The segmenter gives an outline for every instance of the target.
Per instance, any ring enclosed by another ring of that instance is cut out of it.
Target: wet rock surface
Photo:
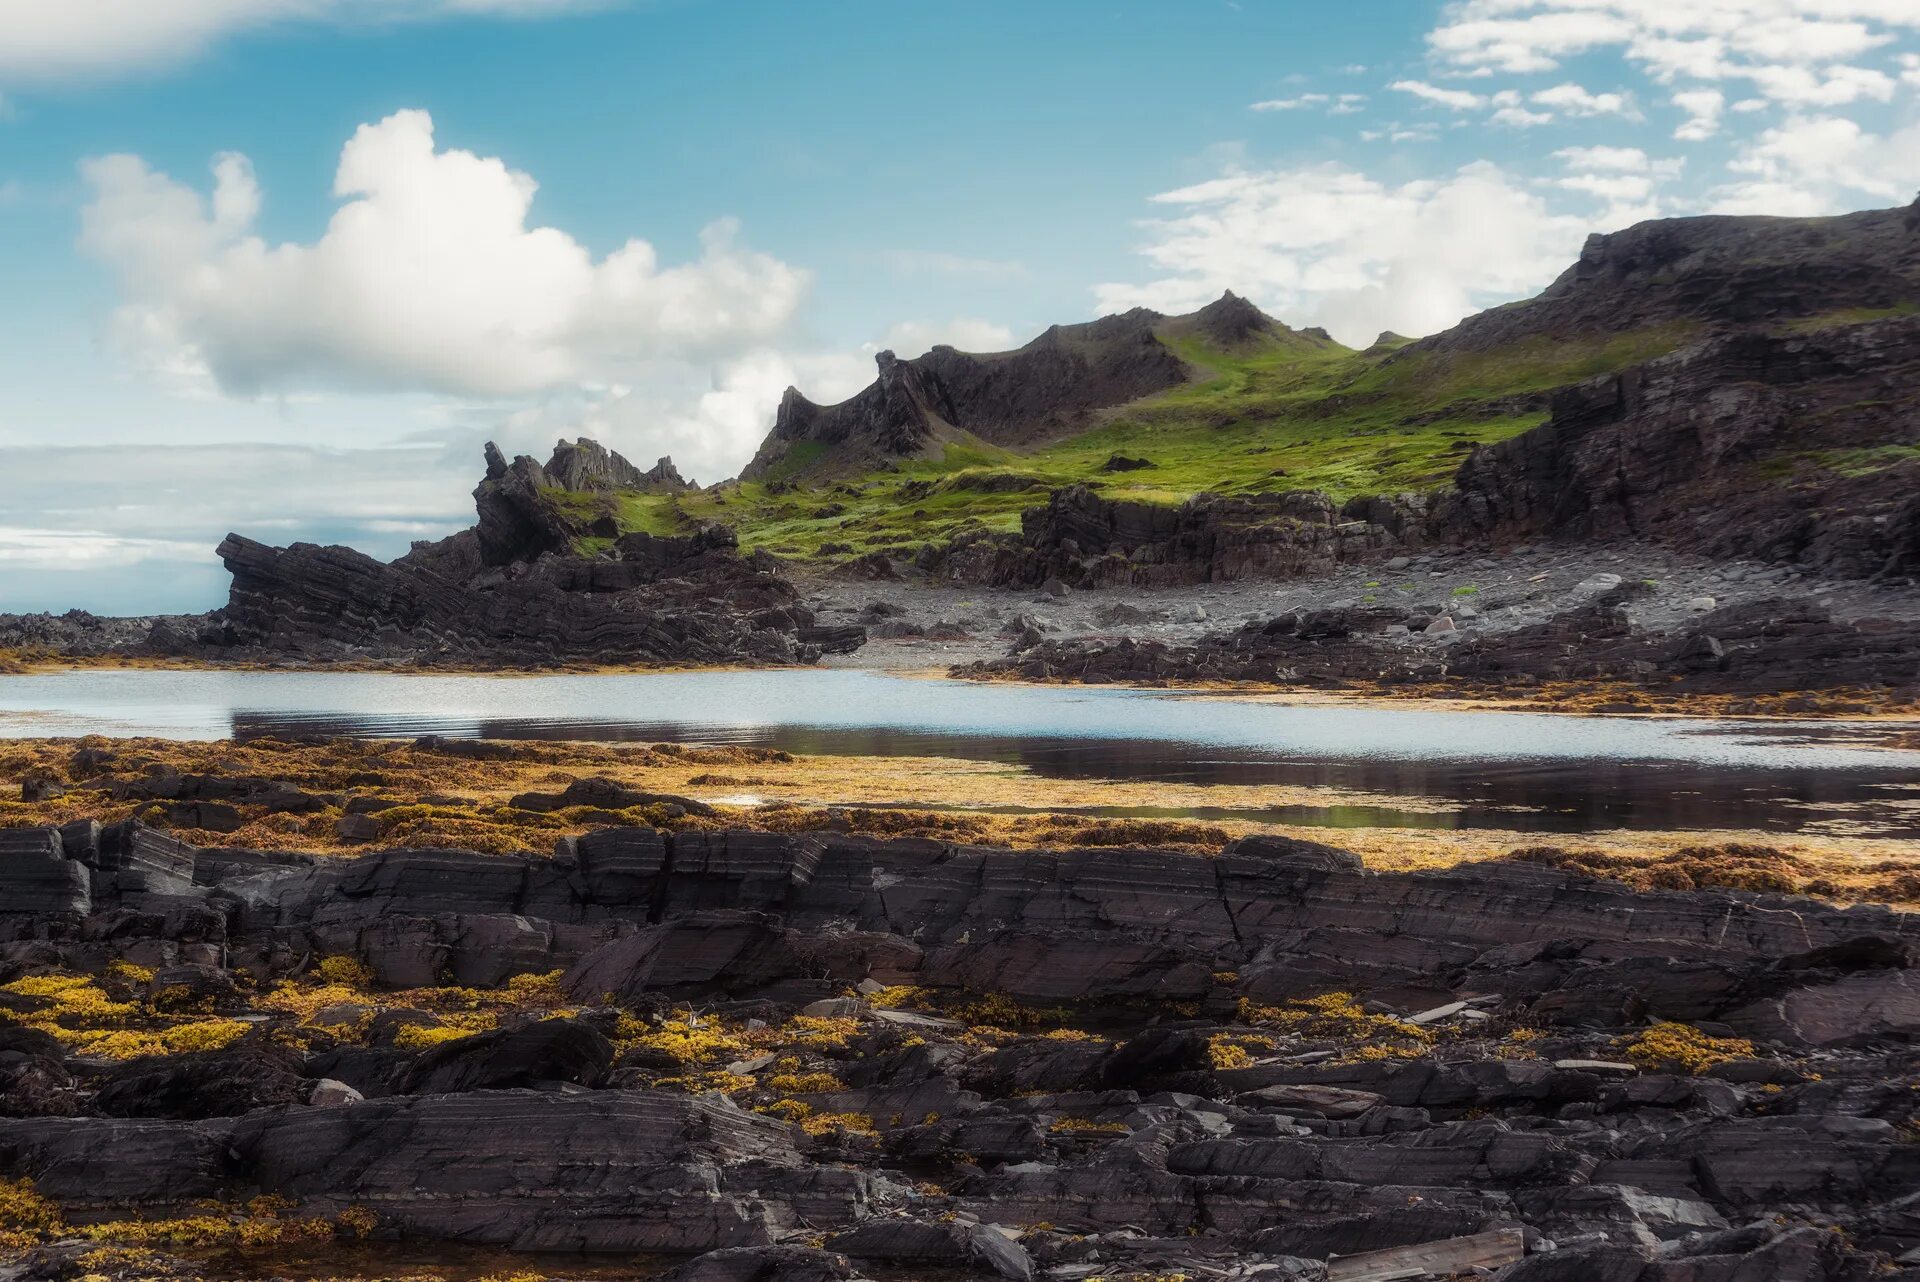
[[[1641,891],[1535,857],[1418,873],[1373,873],[1338,848],[1271,837],[1242,839],[1215,857],[1146,849],[1008,850],[914,840],[611,828],[564,840],[550,856],[397,849],[344,859],[201,850],[129,825],[8,831],[0,870],[0,1180],[23,1180],[70,1223],[185,1214],[204,1199],[276,1198],[318,1217],[371,1213],[376,1237],[550,1251],[675,1255],[684,1278],[841,1278],[899,1270],[1002,1278],[1450,1276],[1478,1268],[1501,1278],[1893,1278],[1917,1248],[1920,920],[1885,908],[1727,890]],[[116,1060],[112,1035],[190,1039],[220,1044]],[[8,1277],[61,1276],[50,1244]]]

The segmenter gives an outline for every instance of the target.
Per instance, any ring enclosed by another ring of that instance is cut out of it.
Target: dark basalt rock
[[[1795,562],[1841,577],[1909,576],[1920,563],[1915,497],[1920,465],[1910,461],[1848,477],[1824,473],[1803,482],[1757,478],[1757,470],[1771,459],[1788,468],[1817,453],[1920,445],[1915,388],[1920,388],[1920,319],[1911,316],[1800,333],[1742,332],[1712,340],[1628,371],[1585,382],[1555,395],[1549,422],[1510,440],[1476,449],[1432,507],[1431,530],[1436,539],[1521,539],[1541,535],[1598,541],[1622,538],[1655,540],[1710,553]]]
[[[1126,586],[1160,587],[1252,577],[1297,578],[1329,572],[1346,562],[1368,558],[1385,549],[1420,543],[1426,500],[1416,495],[1361,499],[1338,504],[1316,490],[1236,496],[1204,494],[1176,507],[1101,497],[1083,485],[1053,492],[1046,505],[1022,513],[1022,536],[963,536],[923,554],[917,568],[934,576],[1004,586],[1038,586],[1052,580],[1083,588]]]
[[[602,1083],[613,1061],[614,1047],[597,1029],[576,1020],[555,1019],[539,1021],[514,1029],[476,1035],[447,1042],[422,1052],[399,1079],[397,1089],[400,1094],[431,1094],[537,1086],[544,1083],[568,1083],[589,1087]]]
[[[804,663],[857,648],[866,638],[858,627],[820,627],[770,557],[740,555],[732,530],[714,525],[684,536],[623,535],[603,554],[585,556],[574,551],[594,530],[579,527],[571,509],[548,500],[551,491],[582,493],[680,484],[669,466],[644,474],[586,440],[556,451],[558,479],[524,456],[510,464],[489,444],[487,477],[476,492],[477,527],[384,564],[348,548],[298,544],[279,549],[233,534],[218,549],[234,578],[228,606],[192,636],[154,633],[146,649],[210,659],[247,657],[538,665],[568,661]]]
[[[1882,688],[1904,693],[1920,689],[1920,636],[1903,623],[1885,620],[1835,621],[1820,604],[1807,600],[1772,599],[1724,608],[1698,618],[1677,636],[1643,634],[1615,607],[1593,605],[1574,608],[1537,625],[1467,639],[1441,650],[1384,635],[1394,625],[1423,626],[1421,615],[1395,607],[1369,607],[1281,615],[1184,645],[1132,640],[1020,638],[1006,656],[956,668],[957,676],[1015,675],[1034,680],[1142,683],[1217,680],[1317,686],[1450,680],[1471,687],[1534,686],[1542,682],[1591,681],[1641,685],[1669,692],[1758,694],[1829,688]]]
[[[93,1109],[109,1117],[202,1119],[237,1116],[260,1108],[285,1107],[304,1102],[309,1085],[301,1070],[300,1057],[283,1047],[248,1041],[223,1050],[133,1060],[107,1071],[98,1081]]]
[[[1467,1267],[1491,1252],[1510,1277],[1860,1281],[1920,1244],[1920,1150],[1912,1142],[1920,921],[1890,909],[1732,890],[1642,891],[1531,860],[1481,862],[1435,872],[1375,873],[1338,848],[1280,838],[1245,838],[1211,857],[1159,850],[1017,850],[836,836],[606,829],[535,858],[407,850],[303,863],[156,843],[136,825],[105,843],[30,831],[0,852],[0,960],[45,967],[101,963],[103,943],[152,957],[215,935],[221,967],[273,978],[314,955],[358,957],[389,983],[485,982],[562,967],[578,1015],[452,1041],[420,1054],[357,1045],[244,1069],[254,1045],[103,1070],[74,1061],[52,1037],[0,1028],[0,1179],[29,1178],[77,1219],[182,1214],[204,1198],[284,1197],[317,1213],[374,1206],[386,1234],[536,1250],[687,1254],[682,1278],[849,1279],[854,1266],[1007,1278],[1163,1275],[1325,1278],[1328,1257],[1406,1252]],[[826,1087],[795,1098],[820,1113],[863,1112],[875,1134],[829,1141],[716,1095],[629,1087],[646,1070],[638,1050],[610,1073],[608,996],[643,1020],[691,1010],[743,1024],[806,1010],[842,1029]],[[1221,1059],[1217,1042],[1237,1009],[1336,989],[1455,1030],[1431,1048],[1357,1055],[1343,1038],[1279,1033],[1270,1053]],[[1067,1008],[1104,1036],[997,1035],[984,1052],[963,1024],[847,995],[897,984]],[[1647,1021],[1679,1018],[1756,1046],[1706,1075],[1616,1060]],[[52,860],[98,877],[93,899],[63,917],[18,907]]]

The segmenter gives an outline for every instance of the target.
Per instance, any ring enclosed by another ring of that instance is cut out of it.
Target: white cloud
[[[643,385],[561,392],[510,414],[496,430],[503,443],[528,451],[543,450],[555,437],[589,435],[643,463],[670,453],[683,473],[707,484],[737,472],[768,432],[785,388],[796,385],[813,400],[831,404],[854,394],[875,377],[871,352],[798,353],[765,348],[744,353],[718,366],[705,378],[657,379]]]
[[[1463,90],[1453,90],[1414,80],[1401,80],[1391,83],[1390,89],[1412,95],[1422,100],[1457,111],[1475,110],[1486,106],[1488,101],[1484,96]]]
[[[1765,98],[1781,103],[1798,106],[1839,106],[1863,100],[1889,101],[1895,92],[1896,82],[1891,76],[1872,68],[1838,65],[1816,70],[1794,65],[1764,65],[1734,70],[1729,74],[1752,80]]]
[[[124,536],[97,530],[54,529],[0,525],[0,565],[12,570],[83,570],[100,565],[123,565],[157,561],[214,561],[213,545]]]
[[[1251,110],[1265,112],[1291,111],[1330,103],[1330,96],[1323,93],[1308,93],[1290,98],[1273,99],[1256,102],[1250,105]]]
[[[1866,203],[1891,204],[1909,200],[1920,183],[1920,122],[1883,135],[1872,133],[1848,118],[1827,116],[1794,119],[1766,131],[1746,146],[1728,168],[1747,177],[1716,192],[1714,212],[1834,213]]]
[[[1437,59],[1462,71],[1541,72],[1556,69],[1567,57],[1613,47],[1663,82],[1680,78],[1717,79],[1757,64],[1831,64],[1862,57],[1892,42],[1898,31],[1920,28],[1920,14],[1908,0],[1455,0],[1427,39]]]
[[[1495,166],[1479,162],[1444,178],[1390,185],[1340,165],[1236,173],[1154,197],[1156,203],[1179,210],[1172,218],[1148,222],[1143,254],[1163,275],[1141,284],[1103,284],[1095,291],[1102,312],[1143,305],[1174,313],[1202,305],[1228,288],[1251,296],[1292,324],[1324,324],[1346,343],[1368,343],[1381,328],[1416,334],[1433,332],[1484,306],[1538,290],[1570,263],[1595,220],[1556,212],[1540,196]]]
[[[614,380],[660,357],[717,357],[765,342],[785,329],[807,288],[807,273],[737,245],[735,224],[723,219],[703,231],[700,258],[664,267],[651,244],[635,238],[599,262],[562,230],[527,225],[536,182],[499,160],[435,147],[432,121],[424,111],[403,111],[359,129],[342,151],[333,192],[345,201],[316,243],[269,245],[252,232],[262,196],[244,156],[218,157],[210,198],[152,170],[136,156],[109,156],[82,165],[94,197],[83,212],[82,248],[114,271],[124,299],[115,332],[152,366],[204,372],[223,390],[242,394],[345,387],[439,391],[462,395],[523,394],[583,380]]]
[[[975,318],[956,317],[944,323],[934,324],[903,322],[891,326],[878,346],[905,359],[923,354],[936,345],[948,345],[967,352],[996,352],[1011,349],[1015,336],[1007,327]]]
[[[1501,106],[1490,118],[1493,123],[1520,128],[1527,128],[1551,123],[1554,118],[1551,113],[1533,112],[1521,106]]]
[[[1599,170],[1636,173],[1647,171],[1652,162],[1646,152],[1638,148],[1601,145],[1589,147],[1569,147],[1557,151],[1553,154],[1570,168],[1586,170]]]
[[[1638,116],[1630,96],[1617,92],[1594,93],[1579,84],[1568,82],[1532,94],[1530,99],[1534,104],[1547,107],[1571,116],[1585,117],[1596,116]]]
[[[297,23],[386,23],[461,16],[528,17],[595,7],[602,0],[0,0],[0,77],[16,83],[40,83],[181,62],[232,34]]]
[[[1721,116],[1725,105],[1725,95],[1716,89],[1680,91],[1673,95],[1673,104],[1687,113],[1688,119],[1675,129],[1673,138],[1683,141],[1702,141],[1719,132]]]
[[[1329,115],[1346,115],[1358,113],[1370,99],[1368,94],[1353,92],[1331,94],[1320,92],[1308,92],[1293,97],[1264,100],[1250,104],[1250,110],[1258,112],[1290,112],[1321,108]]]

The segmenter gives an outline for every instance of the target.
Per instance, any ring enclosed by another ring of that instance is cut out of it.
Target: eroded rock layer
[[[1449,682],[1463,691],[1519,690],[1555,682],[1611,683],[1674,694],[1771,694],[1828,689],[1879,690],[1901,705],[1920,697],[1920,636],[1908,621],[1883,619],[1836,621],[1817,603],[1803,599],[1766,599],[1709,611],[1672,634],[1647,632],[1633,626],[1620,602],[1632,589],[1621,584],[1538,624],[1475,636],[1456,631],[1447,604],[1428,608],[1382,605],[1284,613],[1186,644],[1082,637],[1050,641],[1034,631],[1016,638],[1007,655],[956,670],[966,676],[1013,676],[1031,680],[1097,682],[1231,681],[1331,687]]]
[[[0,985],[0,1178],[25,1178],[73,1224],[272,1194],[317,1215],[371,1212],[375,1234],[537,1249],[684,1254],[690,1277],[847,1277],[854,1266],[953,1269],[960,1276],[1418,1277],[1482,1268],[1504,1279],[1911,1279],[1894,1261],[1920,1248],[1915,1032],[1920,1030],[1920,921],[1892,910],[1730,890],[1642,891],[1570,872],[1545,855],[1424,873],[1373,873],[1339,849],[1280,838],[1244,839],[1213,858],[1157,850],[1013,850],[816,835],[602,829],[528,857],[397,849],[350,860],[194,849],[130,822],[0,834]],[[237,1012],[261,992],[265,1024],[212,1050],[110,1063],[84,1056],[83,1007],[57,975],[92,975],[141,1011]],[[447,1003],[506,1012],[484,1030]]]

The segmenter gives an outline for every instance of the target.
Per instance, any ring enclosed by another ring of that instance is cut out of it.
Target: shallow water
[[[1106,687],[1034,687],[906,678],[862,671],[768,670],[661,674],[511,676],[193,671],[84,671],[0,677],[0,738],[96,734],[201,739],[299,734],[401,737],[420,735],[726,743],[832,755],[941,756],[1000,761],[1054,776],[1327,786],[1419,799],[1428,805],[1291,807],[1273,811],[1208,813],[1331,826],[1499,827],[1561,833],[1610,828],[1745,828],[1785,832],[1844,822],[1861,835],[1920,836],[1920,754],[1869,747],[1862,727],[1808,722],[1742,722],[1615,718],[1340,704],[1290,704]]]

